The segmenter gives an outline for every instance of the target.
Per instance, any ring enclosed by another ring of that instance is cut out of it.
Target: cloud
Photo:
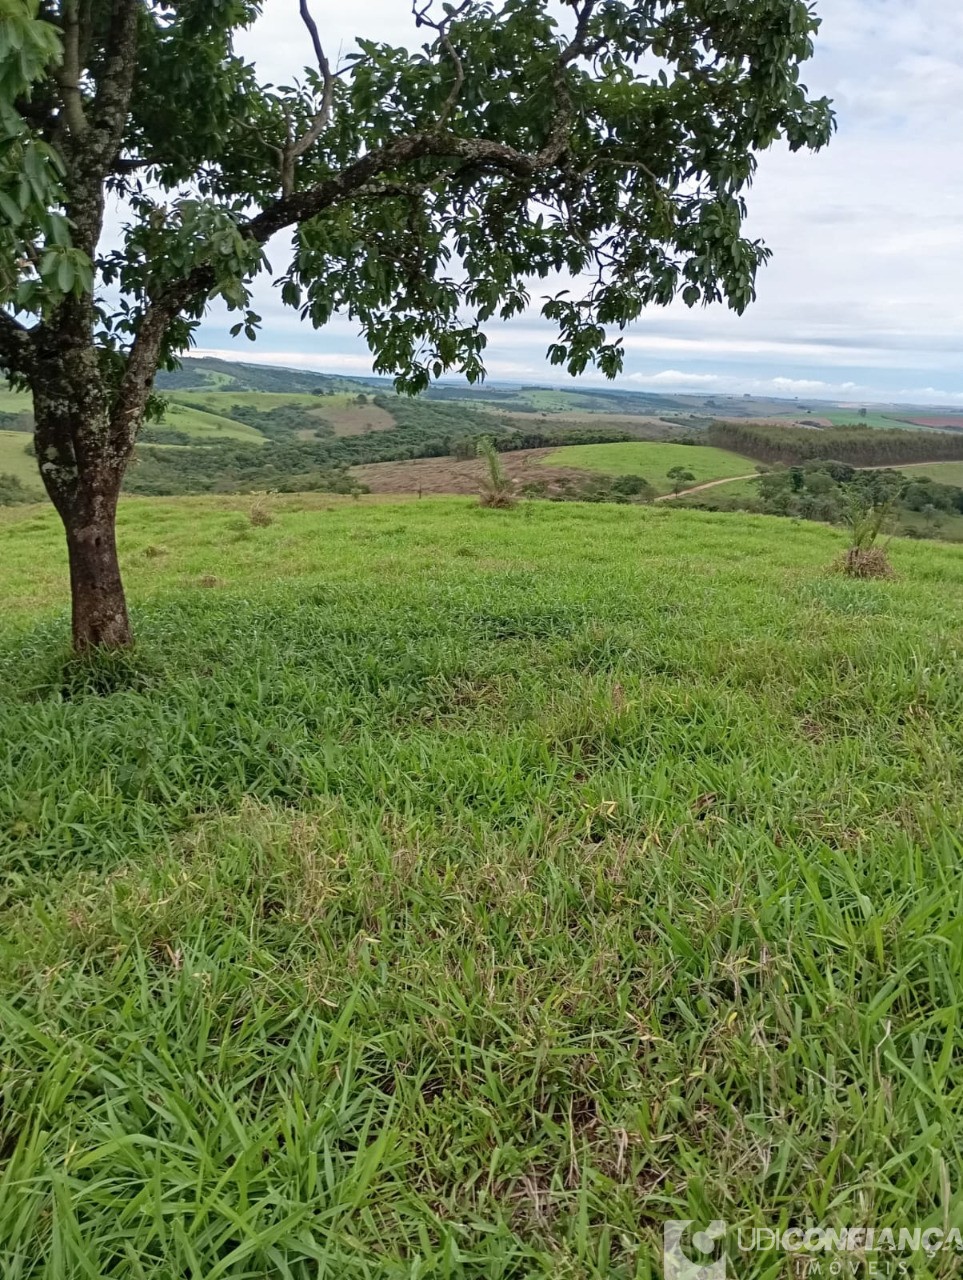
[[[371,356],[358,353],[343,353],[333,352],[315,353],[298,351],[268,350],[257,347],[244,350],[232,347],[215,347],[199,346],[191,353],[194,357],[213,358],[250,364],[267,365],[291,369],[314,370],[320,372],[349,374],[366,377],[371,374]]]
[[[700,387],[705,388],[718,386],[723,380],[720,375],[712,374],[698,374],[671,369],[648,375],[638,373],[630,374],[626,380],[641,386],[664,387],[673,387],[678,388],[684,385],[696,388]]]
[[[816,0],[823,22],[815,56],[802,75],[810,90],[836,99],[840,129],[830,148],[815,156],[775,148],[763,156],[749,197],[749,233],[768,242],[775,256],[758,278],[758,301],[740,318],[720,307],[690,311],[679,305],[647,312],[626,336],[626,374],[634,380],[681,372],[700,387],[712,376],[749,388],[781,378],[842,388],[850,384],[882,401],[907,394],[951,404],[963,393],[963,153],[963,67],[951,52],[963,46],[963,7],[936,0]],[[258,286],[256,307],[266,318],[261,350],[276,360],[286,353],[319,360],[317,367],[370,369],[370,356],[354,325],[340,319],[318,334],[282,308],[276,292],[265,282]],[[294,9],[280,0],[266,0],[263,18],[244,39],[244,48],[265,74],[280,82],[295,73],[310,52]],[[511,326],[491,325],[489,354],[492,376],[561,379],[543,363],[553,332],[534,307]],[[347,50],[356,31],[400,44],[420,42],[407,4],[397,0],[357,0],[326,13],[326,38],[333,49]],[[224,317],[215,311],[201,330],[200,341],[251,359],[247,345],[230,343]]]
[[[750,379],[717,374],[699,374],[677,369],[671,369],[652,374],[631,374],[627,380],[637,387],[647,387],[655,389],[700,392],[716,392],[727,395],[749,394],[782,398],[793,398],[804,395],[825,399],[833,399],[870,391],[851,382],[835,383],[817,379],[797,379],[779,375],[766,379]]]

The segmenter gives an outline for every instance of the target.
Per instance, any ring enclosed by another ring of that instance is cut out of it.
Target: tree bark
[[[118,559],[116,539],[116,515],[122,480],[133,445],[129,438],[118,439],[112,428],[108,399],[97,362],[97,353],[81,331],[71,342],[71,327],[66,321],[45,346],[39,348],[33,387],[36,454],[43,483],[65,527],[70,572],[73,644],[77,652],[128,647],[133,642]],[[62,310],[69,319],[69,303]]]
[[[69,561],[72,608],[72,632],[74,649],[78,652],[88,652],[95,649],[115,650],[129,647],[133,641],[119,564],[116,539],[116,520],[117,494],[100,492],[91,504],[85,501],[60,513],[65,527]]]

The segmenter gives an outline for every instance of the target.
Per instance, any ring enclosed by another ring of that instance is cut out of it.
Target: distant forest
[[[794,428],[762,424],[715,422],[709,428],[706,438],[708,443],[740,453],[765,463],[795,465],[818,460],[834,460],[860,467],[887,466],[927,461],[963,460],[963,435],[946,432],[881,430],[866,426],[851,426],[821,429]]]

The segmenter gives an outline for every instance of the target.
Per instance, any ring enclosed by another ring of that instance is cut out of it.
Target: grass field
[[[121,538],[140,644],[127,660],[64,665],[64,559],[55,520],[43,508],[0,511],[0,939],[0,1271],[5,1277],[286,1277],[339,1280],[624,1280],[659,1275],[664,1220],[724,1218],[731,1224],[961,1224],[963,935],[962,554],[942,545],[894,542],[895,581],[857,584],[827,571],[844,540],[823,526],[651,507],[532,504],[501,513],[458,499],[356,504],[317,497],[272,500],[273,524],[252,528],[244,499],[126,501]],[[785,1274],[772,1254],[738,1255],[740,1278]],[[952,1275],[951,1258],[914,1258],[913,1277]]]
[[[253,428],[228,417],[219,411],[232,402],[222,394],[213,393],[206,396],[201,393],[183,393],[188,398],[210,402],[210,411],[193,409],[168,396],[168,406],[162,424],[195,437],[200,441],[224,439],[233,439],[251,441],[263,441],[263,436]],[[0,412],[31,412],[31,403],[29,397],[22,393],[0,390]],[[306,399],[314,401],[314,397],[295,397],[299,399]],[[24,444],[28,437],[24,436]]]
[[[940,483],[963,487],[963,461],[950,461],[948,462],[932,462],[917,464],[907,464],[899,466],[898,470],[911,477],[925,477]]]
[[[868,412],[865,418],[859,416],[858,410],[820,412],[818,416],[832,422],[834,426],[862,425],[878,429],[921,430],[927,429],[914,424],[911,420],[900,418],[897,412],[883,414]]]
[[[745,499],[758,497],[758,483],[756,478],[736,478],[716,485],[711,488],[692,494],[690,498],[684,498],[683,501],[692,501],[703,500],[711,502],[715,498],[732,498]]]
[[[711,447],[641,442],[565,446],[544,458],[545,465],[576,468],[615,475],[640,475],[659,493],[672,491],[673,485],[667,478],[667,472],[675,466],[682,466],[693,473],[695,480],[686,483],[693,485],[723,478],[744,476],[753,473],[755,465],[752,460],[728,451]]]
[[[5,386],[0,386],[0,412],[14,413],[32,412],[32,402],[30,396],[26,393],[12,390]]]
[[[170,401],[166,410],[162,425],[187,433],[202,443],[233,439],[251,442],[264,442],[264,437],[255,428],[234,420],[221,413],[202,410]]]
[[[42,483],[38,471],[37,460],[25,452],[26,447],[31,443],[31,437],[29,433],[0,430],[0,473],[14,475],[24,486],[42,493]]]
[[[352,436],[396,427],[395,421],[385,410],[371,403],[369,396],[365,404],[357,404],[357,394],[338,393],[328,396],[320,397],[309,394],[256,392],[197,392],[186,391],[173,393],[173,399],[185,404],[202,405],[213,412],[225,413],[233,405],[256,409],[265,413],[280,407],[293,406],[305,409],[307,424],[316,418],[318,425],[328,422],[336,436]]]
[[[347,397],[319,397],[308,394],[235,391],[228,389],[219,391],[187,390],[167,393],[170,401],[188,405],[202,405],[211,412],[219,413],[229,406],[238,405],[267,412],[275,408],[291,405],[318,410],[325,400],[335,401]]]

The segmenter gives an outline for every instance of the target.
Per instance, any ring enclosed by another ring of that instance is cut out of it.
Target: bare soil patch
[[[485,472],[485,463],[480,459],[457,460],[447,456],[395,462],[367,464],[352,468],[352,475],[376,494],[433,494],[478,495]],[[539,461],[556,450],[548,448],[504,452],[499,455],[505,470],[517,489],[532,482],[550,483],[566,478],[585,479],[586,471],[573,468],[547,467]]]
[[[370,404],[360,405],[351,404],[343,405],[333,405],[321,404],[317,415],[330,424],[336,437],[357,436],[377,431],[390,430],[396,427],[395,421],[387,411],[375,405]]]
[[[917,426],[949,430],[963,431],[963,415],[955,415],[951,416],[935,415],[936,416],[914,417],[905,420]]]
[[[562,426],[577,426],[589,429],[598,429],[602,427],[637,433],[640,439],[660,440],[680,433],[680,424],[666,421],[656,416],[610,413],[575,410],[521,414],[516,410],[485,404],[485,411],[495,416],[511,419],[515,427],[521,431],[539,427]]]

